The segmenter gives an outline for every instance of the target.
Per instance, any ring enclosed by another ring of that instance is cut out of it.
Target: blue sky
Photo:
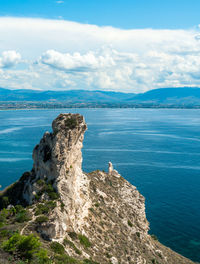
[[[192,27],[200,23],[199,15],[200,13],[200,0],[62,0],[58,1],[54,0],[6,0],[4,1],[0,0],[0,16],[38,17],[43,18],[57,19],[61,17],[66,20],[76,21],[76,22],[93,24],[101,26],[110,25],[112,26],[126,29],[139,28],[170,29],[183,29]]]
[[[200,86],[200,0],[194,0],[93,0],[19,0],[0,1],[0,87],[15,89],[66,90],[76,89],[97,90],[105,90],[140,93],[157,88],[167,87]]]

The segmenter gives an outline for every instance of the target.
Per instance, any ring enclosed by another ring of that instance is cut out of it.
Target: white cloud
[[[102,27],[61,20],[49,20],[25,18],[10,18],[0,17],[0,51],[2,54],[0,57],[0,87],[23,88],[60,89],[104,89],[131,92],[140,92],[159,87],[182,86],[200,86],[200,46],[199,37],[200,33],[198,27],[188,30],[155,30],[151,29],[135,30],[125,30],[108,27]],[[21,61],[21,55],[25,60],[13,69],[9,68]]]
[[[63,54],[54,50],[49,50],[42,54],[41,58],[41,62],[48,65],[56,68],[62,70],[71,71],[75,70],[76,71],[91,71],[96,70],[100,68],[110,67],[114,66],[115,63],[112,57],[108,54],[106,55],[108,56],[102,56],[102,54],[98,54],[92,51],[87,52],[87,53],[82,55],[78,52],[72,54],[68,53]]]
[[[19,61],[20,63],[21,57],[21,55],[15,51],[13,50],[9,50],[11,51],[6,51],[2,52],[2,54],[0,58],[0,68],[9,68],[15,66]]]
[[[61,4],[65,2],[61,0],[59,0],[55,2],[58,4]]]

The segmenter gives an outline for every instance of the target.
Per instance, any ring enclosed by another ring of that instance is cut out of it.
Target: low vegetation
[[[56,242],[52,242],[50,245],[51,250],[56,254],[64,254],[65,251],[63,245],[59,244],[61,243]]]
[[[66,127],[70,127],[68,128],[73,129],[77,126],[77,122],[75,118],[70,118],[66,120],[65,119],[65,123]]]
[[[81,255],[82,253],[74,244],[73,242],[65,238],[64,241],[64,245],[69,245],[71,249],[73,249],[76,254]]]
[[[35,220],[35,221],[37,224],[41,224],[48,221],[48,217],[44,215],[40,215],[42,216],[38,216]]]
[[[85,235],[79,234],[78,233],[78,238],[81,244],[86,248],[90,247],[91,245],[90,241],[89,240]]]
[[[39,186],[39,201],[34,204],[36,205],[29,207],[24,207],[21,205],[12,206],[5,208],[0,211],[0,248],[7,254],[8,254],[6,258],[8,263],[13,264],[13,263],[20,264],[30,263],[31,264],[99,264],[90,259],[85,259],[83,260],[77,259],[66,254],[64,247],[65,246],[72,249],[77,256],[81,256],[83,252],[74,244],[79,244],[85,248],[90,248],[91,244],[88,238],[84,235],[71,232],[68,234],[71,239],[77,241],[74,243],[68,239],[64,239],[63,245],[57,242],[44,242],[40,237],[36,235],[37,226],[49,221],[48,216],[49,212],[55,208],[57,204],[57,201],[60,201],[60,206],[64,209],[64,205],[59,199],[59,197],[53,188],[50,184],[46,184],[44,180],[38,180],[37,185]],[[36,228],[34,233],[27,229],[25,235],[20,232],[24,226],[28,226],[28,221],[30,221],[32,228]],[[41,196],[44,192],[48,194],[50,200],[44,201],[40,200]],[[4,199],[6,207],[8,203],[8,198]],[[53,193],[55,193],[56,201],[53,197]],[[32,222],[33,216],[35,216],[35,220]],[[28,235],[27,232],[31,232]]]
[[[15,257],[20,258],[29,262],[29,263],[32,261],[36,263],[48,263],[49,261],[48,254],[47,256],[47,251],[41,248],[41,243],[38,237],[32,234],[28,235],[29,236],[21,235],[18,233],[13,234],[8,240],[2,243],[2,247],[5,251],[9,253]]]
[[[133,225],[131,221],[129,219],[128,221],[128,225],[131,227],[133,227]]]

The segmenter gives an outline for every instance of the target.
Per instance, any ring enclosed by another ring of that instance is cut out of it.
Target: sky
[[[0,0],[0,87],[12,89],[66,90],[78,89],[93,90],[105,90],[140,93],[153,89],[167,87],[200,86],[200,0],[194,0],[114,0],[33,0]]]

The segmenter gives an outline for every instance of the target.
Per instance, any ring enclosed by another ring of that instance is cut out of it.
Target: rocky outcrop
[[[15,185],[5,191],[5,195],[9,196],[11,204],[22,203],[28,205],[32,205],[32,213],[36,204],[44,204],[48,201],[54,201],[55,205],[48,214],[48,220],[36,226],[36,229],[45,239],[58,241],[64,245],[67,254],[79,259],[90,258],[99,263],[129,263],[138,264],[157,263],[174,264],[183,263],[188,264],[192,262],[165,247],[148,235],[149,225],[145,213],[145,201],[143,196],[138,192],[136,188],[124,179],[113,167],[112,163],[109,161],[108,173],[100,171],[95,171],[87,174],[82,171],[82,155],[81,151],[84,134],[87,128],[83,117],[78,114],[61,114],[53,121],[52,128],[52,133],[46,132],[38,145],[34,148],[33,155],[34,162],[32,171],[25,173]],[[32,219],[30,230],[31,230],[33,223]]]
[[[84,218],[88,216],[88,209],[91,205],[89,198],[89,181],[86,175],[82,171],[82,153],[81,151],[84,134],[87,127],[83,117],[79,115],[65,114],[67,115],[60,114],[53,122],[52,127],[53,131],[52,133],[46,132],[38,145],[34,148],[33,155],[34,164],[32,173],[34,176],[34,184],[31,176],[24,186],[23,197],[29,205],[35,201],[35,196],[38,195],[38,181],[42,180],[52,185],[54,189],[59,195],[61,206],[56,207],[49,217],[49,223],[41,227],[41,231],[51,238],[61,239],[65,237],[67,232],[74,230],[78,232],[84,224]],[[40,200],[48,199],[44,193]]]

